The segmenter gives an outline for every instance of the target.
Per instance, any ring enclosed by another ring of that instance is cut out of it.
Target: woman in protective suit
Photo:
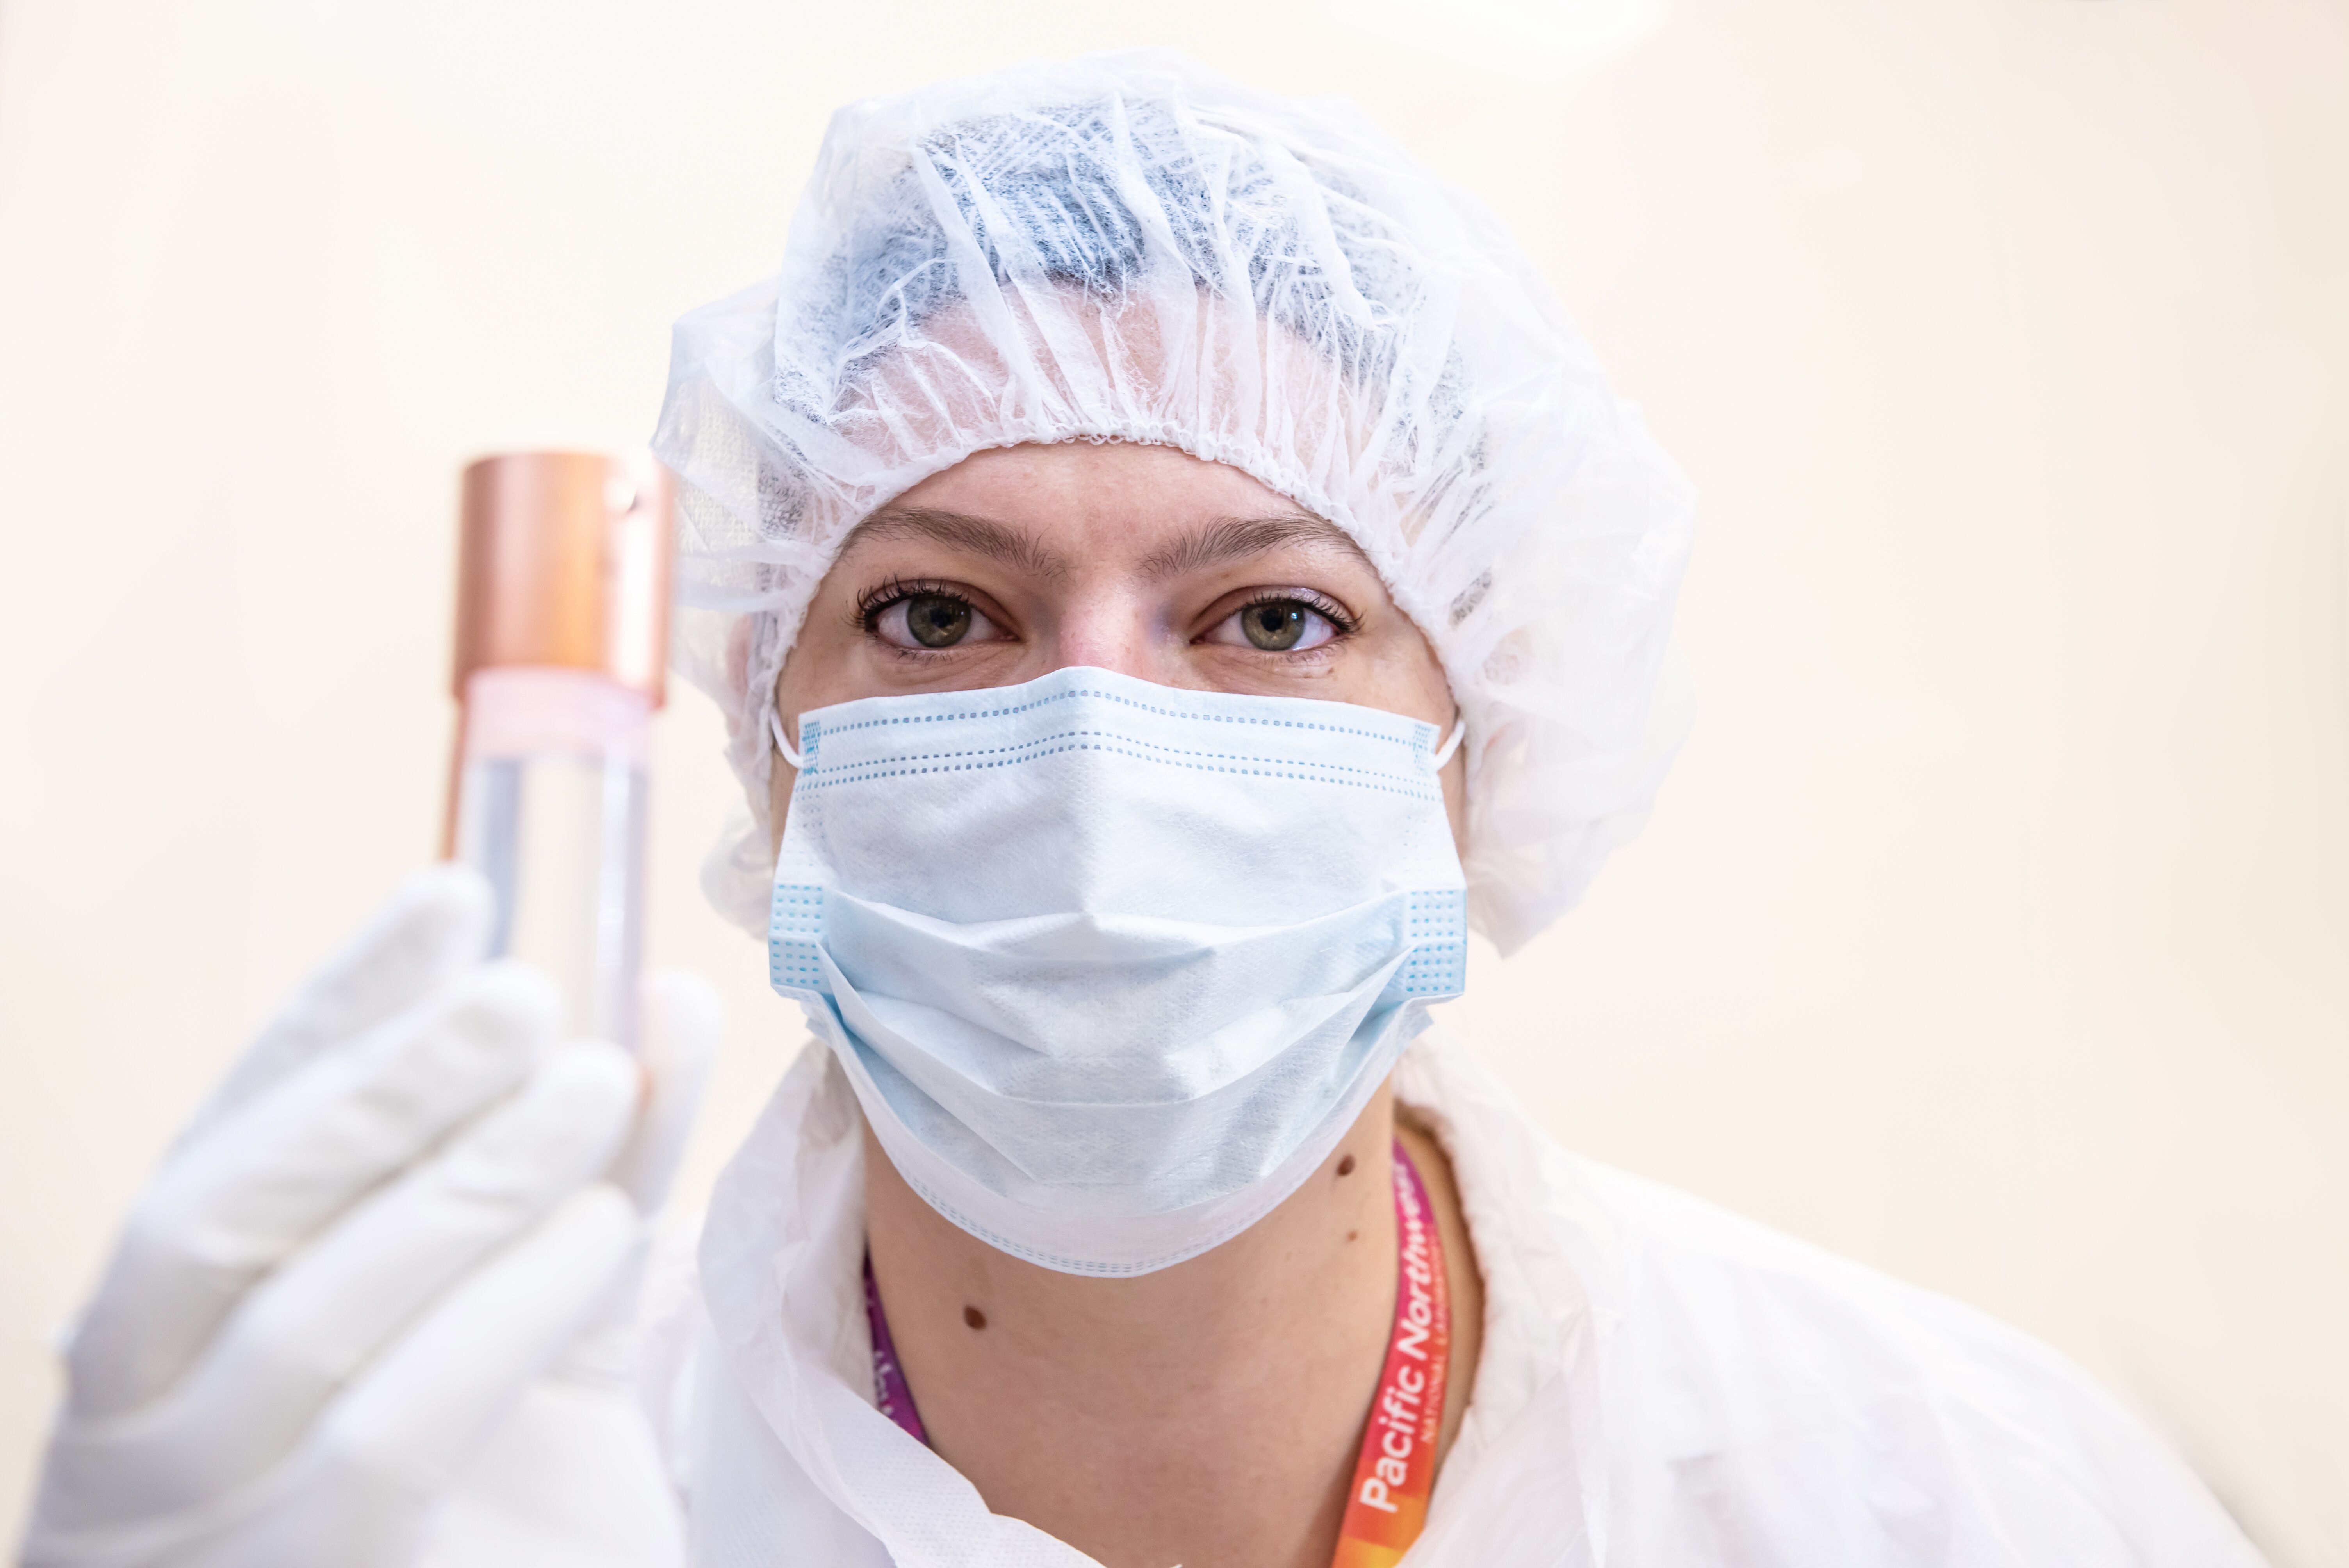
[[[643,1068],[603,1046],[556,1043],[539,981],[481,964],[486,894],[460,871],[423,873],[286,1007],[144,1198],[71,1352],[74,1377],[26,1555],[34,1563],[1110,1564],[1110,1568],[1361,1568],[1388,1564],[2252,1563],[2256,1557],[2199,1483],[2075,1367],[1993,1321],[1553,1147],[1426,1010],[1462,989],[1470,929],[1510,951],[1561,914],[1644,816],[1675,739],[1654,698],[1691,528],[1691,497],[1494,221],[1340,104],[1268,99],[1161,54],[1025,67],[842,111],[799,211],[781,275],[683,321],[656,449],[681,479],[686,667],[725,707],[748,807],[708,864],[710,895],[751,929],[815,1035],[721,1181],[694,1257],[645,1263],[640,1243],[716,1028],[706,994],[675,978],[648,987]]]

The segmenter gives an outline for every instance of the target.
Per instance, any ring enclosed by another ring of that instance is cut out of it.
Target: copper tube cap
[[[461,702],[469,676],[487,666],[535,665],[597,671],[647,696],[657,708],[665,699],[675,485],[667,471],[648,457],[530,451],[488,457],[471,464],[463,472],[459,592],[452,689]]]

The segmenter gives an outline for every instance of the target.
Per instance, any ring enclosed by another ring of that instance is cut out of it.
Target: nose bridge
[[[1182,628],[1172,625],[1168,608],[1149,581],[1138,573],[1116,567],[1081,567],[1063,580],[1054,619],[1050,668],[1097,667],[1164,685],[1180,685],[1180,654],[1185,642]]]

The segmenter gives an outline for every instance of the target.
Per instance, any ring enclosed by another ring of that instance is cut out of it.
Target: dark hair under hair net
[[[846,108],[835,116],[795,217],[781,274],[680,321],[656,450],[682,478],[683,669],[725,707],[748,805],[704,878],[719,906],[762,933],[767,875],[767,717],[775,679],[818,583],[855,523],[897,494],[980,449],[1081,438],[1162,444],[1239,469],[1347,531],[1436,650],[1468,726],[1470,912],[1477,927],[1511,950],[1577,901],[1606,855],[1643,821],[1671,748],[1651,715],[1692,521],[1689,490],[1603,377],[1509,236],[1481,206],[1414,165],[1348,105],[1257,95],[1172,55],[1150,51],[1030,66]]]

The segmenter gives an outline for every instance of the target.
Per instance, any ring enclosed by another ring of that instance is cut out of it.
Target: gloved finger
[[[648,975],[643,984],[637,1057],[647,1076],[647,1100],[633,1134],[612,1170],[611,1178],[648,1216],[663,1205],[706,1091],[722,1026],[722,1010],[714,988],[698,976],[677,971]]]
[[[608,1295],[637,1237],[641,1224],[627,1197],[599,1182],[573,1194],[512,1245],[464,1280],[398,1340],[331,1408],[295,1463],[300,1479],[294,1495],[258,1529],[244,1532],[236,1555],[191,1561],[188,1568],[303,1568],[327,1563],[384,1568],[412,1563],[429,1507],[460,1477],[548,1361],[578,1333],[585,1316]]]
[[[723,1020],[715,991],[698,977],[678,971],[648,976],[644,984],[637,1059],[647,1074],[645,1099],[634,1130],[608,1178],[628,1194],[643,1215],[656,1213],[665,1200],[707,1088]],[[639,1302],[643,1259],[639,1254],[588,1326],[549,1371],[548,1382],[572,1389],[626,1390],[636,1381],[639,1351]]]
[[[448,1149],[372,1196],[252,1293],[185,1379],[158,1403],[117,1420],[70,1424],[54,1452],[63,1465],[42,1500],[47,1515],[67,1525],[127,1491],[156,1509],[181,1512],[232,1492],[285,1459],[342,1387],[432,1301],[554,1204],[603,1171],[626,1135],[637,1100],[638,1068],[620,1049],[591,1042],[552,1052],[521,1093],[457,1137]],[[69,1483],[80,1472],[101,1477],[109,1498],[82,1498]]]
[[[350,1047],[327,1053],[224,1119],[171,1163],[135,1203],[109,1266],[68,1351],[71,1409],[80,1418],[101,1418],[145,1405],[180,1376],[252,1282],[300,1247],[357,1200],[517,1084],[554,1036],[560,1003],[550,981],[522,965],[500,963],[476,970],[377,1028]]]
[[[262,1028],[181,1138],[182,1144],[332,1046],[357,1038],[482,960],[494,920],[494,894],[480,873],[458,862],[444,862],[419,870],[406,878],[365,924],[313,971]]]

